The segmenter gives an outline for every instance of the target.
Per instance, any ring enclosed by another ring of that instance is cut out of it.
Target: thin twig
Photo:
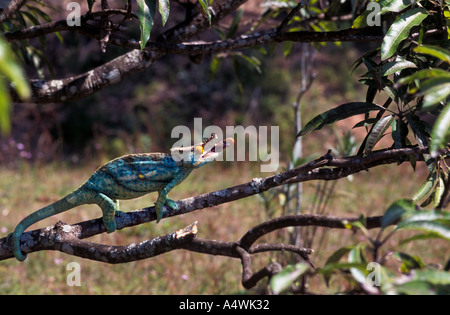
[[[301,0],[289,13],[287,16],[278,27],[277,29],[277,33],[279,34],[283,33],[286,29],[289,23],[294,17],[296,15],[303,5],[304,0]]]

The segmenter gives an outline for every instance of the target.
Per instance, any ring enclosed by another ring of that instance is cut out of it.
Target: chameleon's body
[[[13,247],[13,253],[19,261],[25,260],[26,256],[20,251],[20,238],[23,232],[31,225],[46,218],[84,204],[97,204],[102,210],[103,215],[102,219],[108,233],[116,231],[115,215],[122,215],[118,208],[118,199],[133,199],[155,191],[159,193],[155,206],[158,223],[162,219],[163,207],[166,203],[173,209],[177,208],[176,203],[166,197],[169,191],[175,186],[183,181],[193,170],[214,160],[221,150],[217,150],[218,147],[224,148],[233,143],[233,139],[227,139],[221,143],[217,143],[209,150],[205,150],[205,145],[217,139],[214,135],[200,144],[192,147],[174,148],[170,151],[182,154],[189,152],[182,160],[174,158],[172,154],[156,153],[130,154],[115,159],[101,166],[86,182],[73,192],[58,201],[31,214],[20,222],[10,236]]]

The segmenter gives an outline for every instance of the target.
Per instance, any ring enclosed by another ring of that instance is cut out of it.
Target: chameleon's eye
[[[203,146],[199,145],[195,147],[195,152],[201,154],[203,154],[204,149]]]

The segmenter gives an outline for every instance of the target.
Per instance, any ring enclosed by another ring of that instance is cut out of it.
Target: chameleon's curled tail
[[[24,261],[27,256],[21,252],[20,247],[20,240],[23,233],[28,227],[37,222],[47,218],[51,216],[68,210],[72,208],[81,204],[78,197],[80,192],[78,189],[73,192],[60,200],[37,211],[31,214],[22,220],[16,227],[13,233],[8,236],[11,240],[13,249],[13,253],[19,261]]]

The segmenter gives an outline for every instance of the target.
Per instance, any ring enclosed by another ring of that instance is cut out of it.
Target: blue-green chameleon
[[[51,216],[84,204],[97,204],[102,210],[102,220],[108,233],[115,231],[116,227],[115,217],[122,214],[118,207],[118,199],[132,199],[157,191],[159,194],[155,204],[155,209],[158,223],[162,217],[164,203],[176,211],[178,205],[172,200],[167,198],[167,195],[172,188],[183,181],[193,170],[212,161],[220,154],[222,150],[234,143],[232,137],[220,142],[216,135],[212,133],[211,137],[199,144],[189,147],[182,147],[172,148],[170,154],[160,153],[152,153],[132,154],[119,157],[101,166],[87,181],[74,191],[58,201],[35,212],[25,218],[18,224],[13,233],[8,236],[8,242],[12,242],[13,253],[19,261],[24,261],[27,256],[20,251],[20,238],[24,231],[33,224]]]

